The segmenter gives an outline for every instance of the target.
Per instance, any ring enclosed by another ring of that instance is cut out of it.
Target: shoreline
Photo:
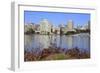
[[[68,36],[65,34],[23,34],[26,35],[57,35],[64,36],[62,35]],[[90,33],[77,33],[75,34],[67,34],[70,35],[74,35],[85,34],[90,35]]]

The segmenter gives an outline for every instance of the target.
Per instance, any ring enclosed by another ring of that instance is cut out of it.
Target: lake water
[[[83,33],[83,34],[69,35],[38,35],[40,34],[26,35],[24,37],[24,49],[28,51],[40,51],[44,49],[45,48],[52,47],[64,49],[69,49],[76,48],[76,47],[80,49],[80,50],[84,50],[82,49],[89,51],[90,51],[90,35],[87,33]]]

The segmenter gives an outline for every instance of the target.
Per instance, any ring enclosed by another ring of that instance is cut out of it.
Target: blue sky
[[[39,24],[42,19],[46,19],[52,23],[54,27],[55,26],[59,26],[59,24],[62,24],[67,25],[68,20],[73,20],[74,24],[74,26],[81,25],[79,26],[84,26],[86,23],[87,25],[87,23],[90,19],[90,14],[80,13],[70,13],[56,12],[44,12],[40,11],[42,12],[38,11],[24,11],[24,22],[25,24],[30,23],[34,23]]]

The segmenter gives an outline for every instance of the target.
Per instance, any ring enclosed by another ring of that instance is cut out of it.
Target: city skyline
[[[74,26],[77,27],[78,26],[82,26],[88,23],[89,20],[90,22],[90,14],[86,13],[71,13],[57,12],[50,12],[36,11],[24,11],[24,22],[25,24],[32,23],[39,24],[41,20],[46,19],[51,23],[54,25],[52,26],[59,26],[61,24],[67,25],[67,23],[70,19],[71,20],[74,22]]]

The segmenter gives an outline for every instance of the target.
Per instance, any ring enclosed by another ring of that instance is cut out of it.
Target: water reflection
[[[37,34],[33,35],[35,34],[31,35],[25,35],[24,40],[25,38],[24,42],[24,46],[25,50],[32,51],[40,51],[44,49],[45,48],[53,47],[63,49],[71,49],[76,47],[82,50],[83,49],[87,50],[88,52],[90,49],[90,38],[89,34],[85,34],[87,33],[83,34],[71,35],[41,35]]]

